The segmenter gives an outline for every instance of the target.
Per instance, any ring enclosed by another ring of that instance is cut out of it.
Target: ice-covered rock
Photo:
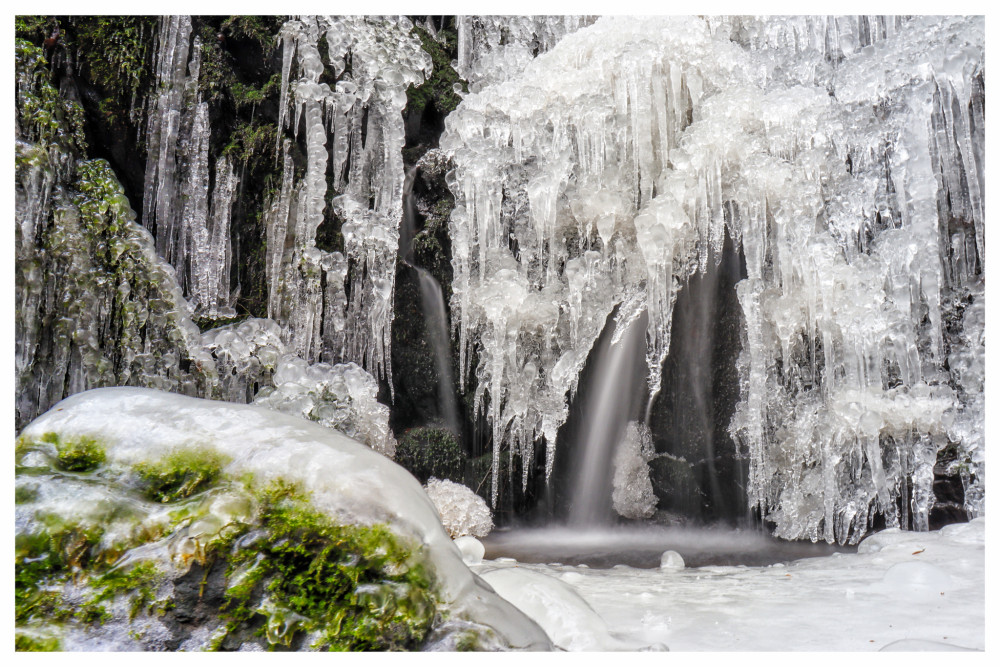
[[[455,538],[455,544],[459,549],[462,554],[463,561],[468,565],[477,565],[481,563],[485,554],[485,547],[479,540],[470,535],[466,535]]]
[[[653,490],[648,462],[654,454],[649,429],[645,425],[638,422],[630,422],[615,454],[612,500],[615,511],[621,516],[632,519],[650,518],[655,512],[658,500]]]
[[[103,568],[113,565],[122,574],[145,572],[165,586],[153,585],[137,610],[182,594],[171,588],[195,562],[207,566],[206,557],[222,541],[231,556],[246,555],[222,580],[199,574],[203,586],[224,586],[217,593],[253,601],[252,587],[239,587],[268,571],[251,551],[270,548],[275,558],[289,541],[280,537],[287,530],[316,531],[339,531],[350,542],[354,530],[367,530],[355,545],[366,558],[389,558],[384,575],[395,582],[386,590],[367,584],[356,591],[360,604],[375,614],[389,613],[394,622],[412,619],[406,635],[420,638],[429,600],[446,615],[483,631],[485,640],[509,647],[540,649],[550,645],[542,629],[488,589],[469,571],[419,483],[402,468],[342,434],[298,418],[257,407],[199,399],[146,389],[108,388],[75,394],[30,424],[19,437],[18,452],[38,451],[47,458],[47,466],[27,468],[19,461],[16,529],[27,549],[33,548],[29,535],[49,536],[64,550],[75,573],[73,587],[93,585]],[[123,598],[111,596],[125,605],[105,611],[112,616],[93,626],[82,618],[85,642],[75,647],[134,649],[159,647],[156,632],[144,640],[140,624],[160,618],[152,611],[133,620]],[[265,615],[267,643],[290,645],[299,628],[314,627],[284,595],[280,583],[241,619]],[[30,614],[24,633],[58,631],[49,619]],[[201,648],[217,647],[227,633],[210,633]],[[325,625],[304,643],[331,641]],[[67,605],[79,604],[87,598],[72,598],[83,589],[66,588]],[[58,535],[92,548],[84,553]],[[127,596],[140,590],[128,585]],[[382,542],[368,543],[380,534]]]
[[[499,595],[512,603],[542,627],[557,647],[567,650],[603,650],[624,649],[628,647],[610,635],[606,623],[580,595],[569,585],[553,577],[516,567],[504,567],[480,572],[482,576]]]
[[[660,570],[675,570],[682,569],[686,566],[682,556],[674,550],[668,550],[662,554],[660,562]]]
[[[460,538],[464,536],[485,537],[493,528],[492,516],[489,508],[483,499],[466,486],[447,480],[440,480],[432,477],[424,487],[425,491],[437,510],[446,529],[453,538]]]

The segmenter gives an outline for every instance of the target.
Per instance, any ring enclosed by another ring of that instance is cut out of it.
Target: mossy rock
[[[437,582],[425,549],[381,525],[346,525],[315,508],[307,492],[281,478],[264,484],[248,474],[235,478],[225,476],[226,459],[212,448],[187,446],[150,461],[128,464],[110,459],[94,439],[47,433],[35,439],[22,436],[17,443],[18,530],[15,542],[15,648],[20,651],[61,651],[64,634],[72,628],[91,632],[111,626],[137,629],[154,617],[174,635],[159,648],[178,649],[196,627],[216,628],[198,649],[236,649],[250,641],[271,650],[419,650],[438,616]],[[184,585],[188,568],[205,574],[192,586]],[[218,590],[205,594],[206,584]]]
[[[463,483],[466,456],[459,442],[453,433],[447,429],[435,427],[418,427],[407,431],[397,443],[395,461],[412,473],[421,483],[425,483],[432,477],[454,481],[459,483]]]

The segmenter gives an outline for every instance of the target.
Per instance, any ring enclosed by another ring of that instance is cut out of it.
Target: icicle
[[[648,387],[655,398],[670,340],[673,304],[687,277],[719,259],[726,229],[745,255],[748,278],[736,287],[746,323],[745,348],[740,356],[741,400],[729,429],[749,457],[749,498],[785,537],[857,542],[875,511],[893,525],[901,522],[894,508],[905,478],[921,469],[926,478],[914,489],[916,526],[924,526],[932,495],[925,491],[928,459],[950,440],[962,448],[970,495],[976,499],[983,477],[977,395],[950,386],[966,366],[955,349],[980,359],[973,317],[968,341],[945,331],[945,309],[967,294],[979,300],[982,247],[982,19],[970,17],[831,17],[602,19],[568,34],[533,60],[524,51],[547,45],[541,25],[487,18],[461,18],[459,67],[474,91],[450,117],[440,145],[456,163],[447,183],[457,201],[450,223],[454,272],[452,309],[464,374],[474,349],[480,360],[475,401],[492,423],[494,451],[533,451],[524,444],[545,436],[550,474],[555,432],[566,417],[566,402],[596,337],[590,321],[603,321],[619,301],[641,293],[648,315]],[[922,456],[894,457],[882,443],[925,444]],[[539,384],[526,382],[521,371],[530,363],[544,376]]]

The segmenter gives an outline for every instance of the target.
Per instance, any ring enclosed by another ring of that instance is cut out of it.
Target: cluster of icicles
[[[737,287],[745,322],[739,404],[730,431],[750,464],[750,499],[785,537],[857,542],[877,511],[891,524],[926,528],[938,451],[953,446],[970,515],[983,512],[984,246],[984,23],[982,18],[581,18],[459,17],[459,69],[473,91],[447,119],[440,146],[456,166],[447,179],[457,203],[450,222],[454,271],[452,321],[460,347],[462,384],[475,373],[475,405],[491,422],[495,475],[502,450],[529,459],[543,439],[551,474],[557,436],[583,366],[609,315],[617,308],[619,333],[646,311],[648,386],[655,397],[670,340],[672,306],[686,279],[718,259],[727,234],[745,257],[747,276]],[[238,182],[227,159],[217,159],[210,179],[208,110],[197,91],[200,50],[188,16],[160,21],[156,98],[150,104],[144,224],[156,237],[137,229],[116,183],[107,186],[115,204],[87,214],[85,198],[58,199],[73,174],[68,154],[22,142],[18,167],[19,270],[23,273],[19,320],[34,322],[18,338],[19,416],[30,418],[62,396],[93,386],[157,381],[165,389],[246,402],[255,398],[356,433],[382,451],[392,451],[386,408],[375,401],[375,375],[391,377],[389,346],[402,194],[405,90],[429,74],[431,63],[406,19],[300,17],[285,23],[282,32],[281,124],[305,142],[305,175],[296,178],[290,140],[282,139],[283,179],[266,212],[269,318],[199,336],[190,316],[223,317],[231,313],[229,217]],[[96,271],[72,293],[110,295],[89,314],[63,312],[57,298],[69,289],[44,282],[61,267],[85,265],[93,243],[109,243],[134,261],[133,274]],[[344,253],[316,248],[317,228],[341,219]],[[115,340],[115,350],[102,352],[94,336]],[[325,69],[335,73],[336,85],[319,82]],[[111,181],[102,170],[91,166],[92,180]]]
[[[576,31],[530,62],[519,75],[471,93],[448,119],[441,145],[456,163],[448,183],[457,199],[450,225],[454,253],[453,316],[461,351],[462,377],[477,375],[476,406],[489,414],[496,458],[504,445],[527,460],[544,437],[550,473],[557,429],[567,418],[566,402],[608,314],[648,311],[648,381],[651,397],[659,391],[662,363],[669,353],[672,306],[686,279],[719,258],[727,234],[745,256],[747,277],[736,286],[746,325],[739,365],[742,395],[730,431],[750,462],[749,497],[782,537],[856,542],[879,511],[890,526],[910,524],[926,530],[937,454],[949,445],[959,450],[956,466],[966,485],[965,508],[973,517],[983,512],[983,18],[826,18],[722,19],[613,17]],[[470,370],[473,347],[480,363]]]

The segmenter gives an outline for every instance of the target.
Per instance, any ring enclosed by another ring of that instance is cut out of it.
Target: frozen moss
[[[312,648],[330,650],[402,650],[418,648],[430,628],[435,611],[431,574],[417,550],[383,526],[341,525],[310,508],[305,498],[292,488],[281,484],[268,487],[261,496],[260,529],[252,542],[236,538],[229,562],[230,584],[223,613],[231,631],[251,623],[257,615],[265,617],[262,631],[270,646],[290,646],[304,632]]]
[[[455,435],[446,429],[433,427],[421,427],[408,430],[398,442],[395,461],[411,472],[421,483],[425,483],[432,477],[451,480],[459,482],[463,481],[466,455]]]
[[[58,636],[49,629],[45,628],[41,629],[33,628],[18,628],[15,632],[15,651],[38,652],[53,652],[62,650],[61,642]]]
[[[106,452],[105,447],[94,439],[86,436],[62,439],[54,432],[42,437],[43,441],[54,444],[57,451],[57,465],[59,469],[70,472],[90,472],[102,465],[106,459]]]
[[[129,608],[130,618],[134,618],[139,611],[150,608],[156,598],[156,591],[164,576],[160,569],[151,561],[141,561],[129,567],[112,569],[97,578],[93,583],[93,587],[97,592],[92,601],[93,604],[114,600],[118,595],[126,595],[129,599]]]
[[[145,494],[152,499],[162,503],[171,502],[189,497],[199,491],[203,490],[218,479],[223,467],[227,463],[227,459],[213,450],[205,448],[188,448],[175,451],[158,460],[139,463],[134,468],[141,481]]]

